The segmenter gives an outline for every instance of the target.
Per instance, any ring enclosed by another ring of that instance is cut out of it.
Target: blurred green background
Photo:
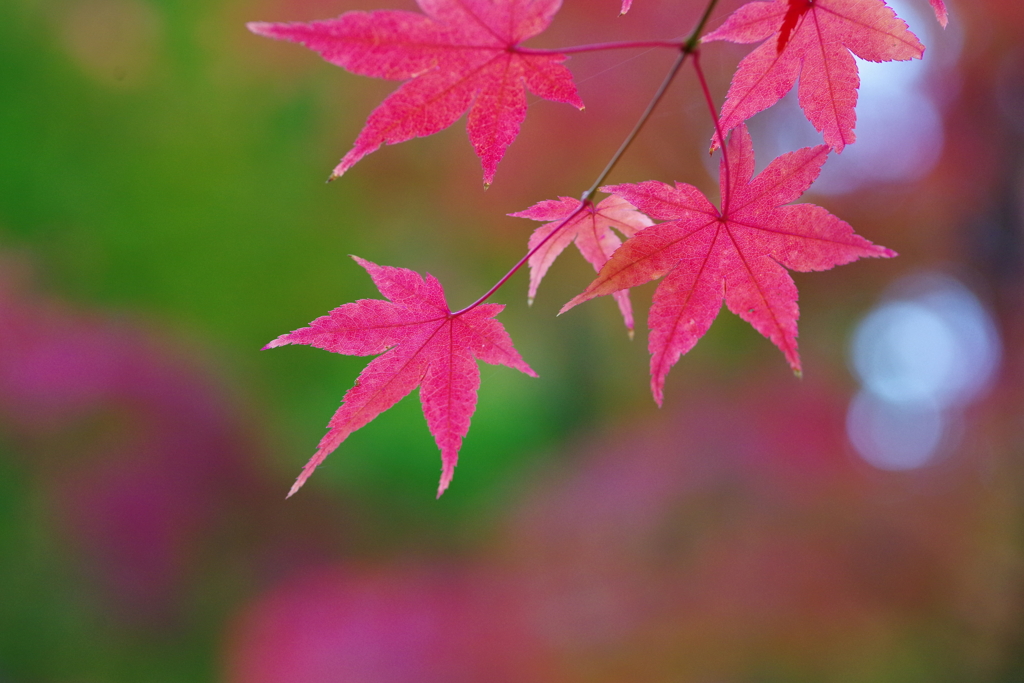
[[[485,365],[479,403],[452,488],[434,501],[440,458],[413,396],[349,438],[293,500],[282,499],[365,360],[303,347],[260,352],[262,344],[346,302],[380,295],[349,254],[438,276],[453,307],[470,303],[521,256],[534,223],[504,216],[556,195],[580,195],[624,137],[672,59],[663,53],[582,55],[569,61],[588,111],[531,98],[530,115],[487,192],[461,122],[439,135],[378,150],[335,183],[323,183],[375,104],[395,86],[348,75],[301,48],[252,36],[245,21],[317,20],[351,10],[415,5],[349,0],[4,0],[0,14],[0,682],[215,681],[274,683],[427,681],[1017,681],[1024,675],[1021,430],[1021,217],[1024,204],[1024,10],[1009,0],[951,4],[952,26],[943,33],[919,0],[939,60],[918,85],[938,114],[929,160],[914,177],[883,182],[863,170],[810,197],[902,257],[799,276],[804,380],[793,379],[776,349],[727,312],[673,371],[662,411],[648,398],[645,320],[652,285],[634,292],[639,337],[630,343],[612,301],[596,301],[557,319],[553,314],[593,277],[583,259],[566,251],[528,309],[522,273],[493,299],[509,305],[500,318],[541,380]],[[959,408],[938,462],[897,472],[872,467],[849,445],[844,416],[858,380],[847,370],[850,333],[891,282],[924,269],[959,277],[993,315],[1005,356],[984,393]],[[704,161],[711,129],[691,73],[684,73],[612,182],[677,179],[716,191]],[[569,0],[537,47],[684,35],[703,7],[689,0],[638,0],[631,14],[617,19],[619,0]],[[720,101],[744,46],[714,44],[704,58]],[[795,131],[758,144],[759,155],[807,134]],[[785,124],[764,117],[752,126],[757,141]],[[712,26],[740,3],[725,2]]]

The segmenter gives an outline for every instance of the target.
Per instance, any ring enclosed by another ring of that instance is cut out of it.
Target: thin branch
[[[594,182],[581,196],[581,204],[541,241],[531,249],[493,286],[482,296],[468,306],[450,314],[452,318],[470,311],[483,303],[503,286],[529,259],[578,215],[593,205],[591,197],[603,183],[636,138],[658,105],[689,55],[693,55],[696,63],[700,38],[704,28],[718,0],[710,0],[694,31],[681,43],[670,43],[681,52],[634,127]],[[652,45],[631,44],[636,47]],[[610,43],[604,45],[621,45]]]
[[[697,48],[702,36],[704,28],[714,9],[717,4],[718,0],[710,0],[702,16],[694,30],[684,43],[683,50],[689,53],[694,52]]]
[[[590,198],[604,182],[615,166],[631,145],[655,109],[683,64],[688,54],[680,48],[680,53],[672,67],[635,126],[591,186],[581,195],[581,204],[541,241],[531,249],[486,293],[467,307],[451,314],[453,317],[468,312],[485,301],[499,289],[540,249],[577,216],[593,204]]]
[[[584,192],[581,198],[586,201],[603,183],[633,142],[654,111],[685,61],[689,53],[681,49],[680,53],[658,90],[651,100],[635,126],[589,189]]]

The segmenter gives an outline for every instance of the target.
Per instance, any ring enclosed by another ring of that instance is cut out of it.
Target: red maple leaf
[[[299,43],[320,53],[324,59],[359,75],[408,81],[384,100],[371,114],[354,145],[331,174],[337,178],[366,155],[380,147],[439,132],[450,126],[469,109],[467,131],[483,167],[485,184],[491,183],[498,163],[517,134],[526,114],[526,89],[543,98],[584,108],[568,70],[562,65],[565,55],[531,55],[518,51],[519,43],[544,31],[559,8],[562,0],[417,0],[425,15],[406,11],[348,12],[334,19],[304,23],[249,23],[248,28],[256,34]]]
[[[924,47],[917,38],[882,0],[775,0],[771,2],[751,2],[741,7],[728,17],[721,27],[705,36],[703,41],[724,40],[739,43],[764,42],[741,61],[733,77],[720,119],[722,136],[758,112],[773,105],[791,89],[799,76],[799,100],[806,117],[823,135],[825,143],[838,153],[855,140],[856,106],[859,75],[853,55],[876,62],[922,58]],[[713,148],[721,144],[715,135]]]
[[[656,402],[662,404],[664,380],[670,368],[708,331],[724,300],[729,308],[779,347],[796,373],[801,371],[797,347],[798,291],[786,268],[799,271],[825,270],[867,256],[890,257],[896,254],[855,234],[851,226],[818,206],[807,204],[783,206],[799,197],[817,177],[829,151],[826,145],[802,149],[779,157],[751,181],[755,158],[746,125],[740,124],[728,142],[728,164],[723,160],[719,174],[724,207],[718,211],[696,187],[678,182],[674,188],[656,181],[608,186],[601,190],[618,194],[660,223],[638,232],[615,253],[586,290],[563,307],[562,312],[586,300],[665,277],[656,290],[649,316],[652,388]]]
[[[545,200],[523,211],[508,215],[540,221],[550,221],[536,229],[530,237],[528,246],[531,251],[547,238],[543,245],[529,259],[531,274],[528,296],[531,305],[541,281],[549,268],[561,252],[574,240],[583,257],[599,271],[622,242],[613,231],[613,227],[628,238],[639,230],[652,225],[652,221],[621,197],[612,195],[595,206],[591,203],[577,213],[582,201],[569,197],[562,197],[558,200]],[[634,322],[628,291],[614,293],[628,330],[632,333]],[[554,230],[559,230],[558,234],[548,239]],[[563,221],[573,215],[569,223]]]
[[[353,256],[368,272],[379,290],[390,300],[366,299],[343,305],[305,327],[279,337],[263,348],[271,348],[288,344],[306,344],[345,355],[381,355],[366,366],[328,424],[329,430],[287,495],[291,496],[302,486],[317,466],[349,436],[419,386],[423,410],[429,429],[442,453],[442,473],[437,496],[441,495],[451,481],[463,437],[467,435],[481,377],[475,359],[508,366],[535,377],[536,373],[520,358],[503,326],[494,318],[505,306],[485,303],[457,316],[449,311],[440,282],[428,274],[425,281],[417,272],[402,268],[381,266]]]
[[[930,0],[938,20],[943,27],[947,26],[948,20],[947,11],[944,4],[944,0]],[[799,5],[809,5],[812,0],[789,0],[791,9],[794,14],[799,14]],[[783,49],[788,39],[785,22],[782,28],[782,38],[780,42],[779,52]],[[621,14],[627,13],[631,6],[632,0],[622,0],[622,5]],[[788,28],[792,31],[792,25]]]

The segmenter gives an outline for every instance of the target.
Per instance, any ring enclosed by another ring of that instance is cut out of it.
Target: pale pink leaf
[[[622,243],[613,228],[627,238],[654,222],[620,197],[613,195],[595,205],[589,203],[581,209],[581,200],[563,196],[558,200],[545,200],[523,211],[508,215],[547,222],[536,229],[529,239],[529,250],[537,249],[529,259],[531,274],[528,298],[532,304],[541,281],[555,259],[573,241],[585,259],[599,271]],[[622,292],[615,297],[628,331],[633,329],[632,309],[627,292]]]

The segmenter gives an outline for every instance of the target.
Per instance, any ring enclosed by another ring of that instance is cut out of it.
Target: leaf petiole
[[[716,136],[722,149],[725,183],[722,199],[722,215],[728,214],[729,202],[732,186],[730,175],[730,167],[727,147],[722,132],[719,115],[715,106],[704,74],[700,64],[699,51],[693,51],[693,64],[714,124]]]
[[[684,47],[686,41],[682,40],[674,41],[633,41],[611,42],[582,45],[559,49],[540,49],[526,48],[515,46],[510,50],[519,54],[539,56],[550,56],[568,54],[575,54],[619,49],[652,48],[662,47],[680,49]]]

